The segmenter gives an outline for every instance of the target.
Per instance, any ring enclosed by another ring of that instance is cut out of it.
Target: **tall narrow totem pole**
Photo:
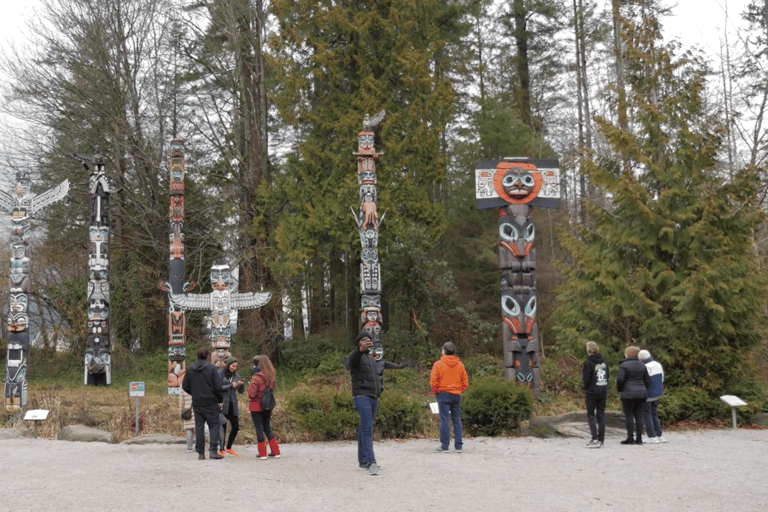
[[[230,266],[226,261],[218,261],[211,267],[210,276],[213,292],[205,294],[174,293],[170,284],[164,282],[164,287],[169,293],[169,298],[172,306],[181,310],[204,310],[211,311],[211,328],[210,332],[211,342],[215,352],[213,359],[220,359],[230,348],[232,335],[235,331],[237,311],[241,309],[250,309],[263,307],[271,298],[271,292],[250,292],[244,293],[232,292],[230,288],[236,285]]]
[[[359,201],[359,213],[352,212],[359,231],[361,243],[360,287],[361,295],[361,330],[369,334],[376,350],[381,351],[381,335],[383,324],[383,317],[381,311],[381,280],[377,246],[380,224],[385,216],[379,217],[376,208],[377,195],[375,163],[380,154],[375,151],[373,127],[382,121],[385,115],[385,110],[371,118],[366,114],[363,123],[363,131],[358,134],[358,151],[353,155],[357,157],[358,167]]]
[[[26,408],[28,383],[26,376],[30,343],[28,310],[30,286],[29,269],[29,246],[25,237],[30,228],[30,219],[49,205],[63,199],[69,190],[69,182],[66,180],[54,188],[38,195],[30,193],[31,182],[28,173],[19,171],[16,175],[15,196],[0,190],[0,209],[11,214],[10,270],[9,281],[10,290],[9,305],[9,314],[7,320],[7,352],[4,402],[6,408]]]
[[[169,210],[170,226],[169,238],[170,244],[170,276],[168,285],[172,294],[180,294],[191,290],[195,286],[184,282],[185,273],[183,228],[185,209],[185,165],[183,140],[175,139],[171,143],[171,155],[169,163],[169,182],[170,204]],[[180,393],[180,387],[186,371],[185,354],[186,321],[184,311],[169,300],[168,337],[168,394],[175,395]]]
[[[539,358],[541,344],[538,325],[536,321],[537,305],[535,241],[534,206],[553,208],[559,207],[560,198],[559,165],[557,160],[535,160],[523,158],[513,158],[478,162],[475,169],[477,206],[481,209],[498,208],[498,253],[501,272],[500,286],[501,291],[502,336],[505,369],[504,378],[530,386],[534,396],[538,397],[541,385]]]
[[[109,273],[110,214],[109,206],[110,195],[117,190],[105,174],[104,155],[99,154],[98,148],[94,155],[72,155],[82,163],[89,176],[89,186],[91,197],[91,209],[89,223],[89,244],[87,298],[87,335],[84,362],[84,385],[111,385],[111,343],[109,325],[110,296]]]

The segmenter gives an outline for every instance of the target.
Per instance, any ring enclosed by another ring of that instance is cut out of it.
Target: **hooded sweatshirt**
[[[206,360],[199,359],[189,366],[182,385],[183,390],[192,395],[192,402],[193,406],[215,405],[223,402],[223,392],[222,383],[219,372],[214,365]]]
[[[607,363],[604,357],[600,353],[589,355],[583,365],[583,387],[587,395],[591,395],[603,397],[607,397],[609,375],[609,371]]]
[[[466,371],[458,356],[453,355],[444,355],[433,365],[430,380],[431,392],[436,395],[442,392],[458,395],[462,394],[468,387],[468,379]]]

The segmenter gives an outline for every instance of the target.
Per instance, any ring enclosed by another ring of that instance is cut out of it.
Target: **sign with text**
[[[134,397],[140,397],[144,396],[145,392],[145,382],[129,382],[129,396]]]

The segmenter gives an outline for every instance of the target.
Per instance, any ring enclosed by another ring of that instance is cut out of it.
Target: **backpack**
[[[267,385],[262,395],[261,400],[261,406],[262,410],[267,411],[274,409],[276,403],[272,389]]]

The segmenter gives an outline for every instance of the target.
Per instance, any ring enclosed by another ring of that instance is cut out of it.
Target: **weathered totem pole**
[[[89,244],[87,298],[87,333],[84,363],[84,385],[111,385],[111,343],[109,325],[110,297],[109,274],[110,211],[109,207],[110,195],[117,190],[105,174],[104,157],[98,150],[92,155],[73,154],[73,158],[78,159],[89,174],[89,187],[91,198],[91,207],[89,223]]]
[[[363,131],[358,134],[358,150],[353,155],[357,158],[359,192],[358,196],[359,212],[352,211],[359,232],[361,243],[360,287],[361,297],[361,314],[360,331],[368,332],[374,345],[373,349],[380,357],[383,352],[381,341],[383,318],[381,310],[381,280],[377,246],[380,225],[385,215],[379,217],[376,209],[377,193],[376,185],[377,181],[375,163],[380,154],[375,151],[373,127],[382,121],[386,111],[382,111],[371,118],[366,113],[363,123]]]
[[[25,236],[30,228],[30,219],[49,205],[63,199],[70,189],[68,180],[41,194],[30,194],[31,181],[27,172],[16,172],[15,196],[0,190],[0,209],[11,214],[10,270],[9,279],[10,292],[9,303],[9,314],[7,320],[7,352],[4,402],[6,408],[26,408],[28,383],[26,377],[30,344],[28,310],[30,286],[29,269],[29,246]]]
[[[190,291],[194,285],[184,281],[185,272],[183,227],[185,211],[185,165],[183,140],[175,139],[171,142],[171,155],[169,163],[169,188],[170,200],[169,213],[170,223],[169,240],[170,244],[169,287],[172,293],[179,294]],[[180,394],[180,387],[186,372],[185,352],[186,332],[186,319],[183,310],[169,300],[168,337],[168,394],[175,395]]]
[[[164,282],[164,287],[169,293],[169,298],[172,306],[181,310],[204,310],[211,311],[211,324],[210,335],[215,353],[211,356],[214,363],[223,359],[231,344],[231,339],[236,327],[237,311],[241,309],[251,309],[263,307],[271,298],[271,292],[254,292],[240,293],[230,290],[236,286],[236,282],[232,275],[231,266],[225,261],[216,261],[211,268],[210,275],[213,292],[205,294],[174,293],[169,284]]]
[[[522,158],[502,159],[478,162],[475,169],[477,206],[481,209],[498,208],[498,253],[501,272],[501,292],[502,338],[505,368],[503,377],[529,386],[534,396],[539,397],[541,383],[539,356],[541,343],[536,317],[537,305],[535,241],[535,228],[533,220],[534,206],[553,208],[559,207],[560,198],[559,165],[557,160],[537,160]]]

